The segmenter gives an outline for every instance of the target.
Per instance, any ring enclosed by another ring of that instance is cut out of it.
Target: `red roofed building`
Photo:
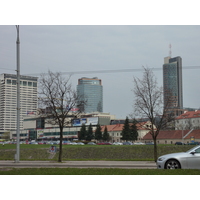
[[[185,130],[189,129],[187,130],[196,129],[200,129],[200,110],[196,110],[194,111],[186,111],[182,114],[176,118],[175,123],[175,129],[178,130]]]
[[[110,142],[122,142],[121,137],[122,137],[121,135],[124,125],[125,124],[117,124],[113,125],[108,125],[100,127],[103,129],[101,129],[102,133],[104,132],[105,128],[106,126],[107,128],[107,130],[111,138],[112,138]],[[137,124],[138,132],[138,141],[142,141],[143,137],[149,132],[149,129],[151,125],[150,126],[150,122],[141,122],[143,123],[139,123]]]
[[[197,130],[172,130],[160,131],[158,136],[157,137],[157,143],[160,144],[175,144],[177,142],[189,143],[193,140],[200,142],[200,129],[195,129]],[[143,138],[143,142],[148,142],[152,141],[152,137],[149,131]]]

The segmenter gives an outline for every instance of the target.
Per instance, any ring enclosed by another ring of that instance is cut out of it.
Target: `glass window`
[[[28,86],[32,86],[32,82],[28,82]]]
[[[17,83],[17,81],[16,80],[12,80],[12,85],[16,85]]]
[[[11,80],[9,79],[7,79],[7,84],[11,84]]]
[[[23,86],[27,86],[27,81],[23,81]]]
[[[196,153],[200,153],[200,148],[199,148],[195,150]]]
[[[38,118],[36,121],[36,128],[39,128],[44,129],[44,118]]]
[[[33,82],[33,87],[37,87],[37,83],[35,82]]]

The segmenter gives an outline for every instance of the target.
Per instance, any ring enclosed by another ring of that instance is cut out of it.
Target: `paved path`
[[[18,163],[13,162],[15,161],[8,161],[0,160],[0,168],[47,168],[56,168],[54,167],[63,168],[69,168],[67,167],[74,168],[129,168],[152,169],[156,169],[156,163],[152,161],[64,161],[61,163],[50,161],[21,161]]]

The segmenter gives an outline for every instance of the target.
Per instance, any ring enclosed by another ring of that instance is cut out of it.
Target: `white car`
[[[71,142],[71,145],[77,145],[77,143],[75,142]]]
[[[186,152],[182,152],[176,153],[168,154],[161,156],[157,159],[157,168],[160,169],[200,169],[200,145],[198,145],[191,149]]]
[[[123,145],[123,143],[118,142],[114,142],[113,145]]]
[[[145,143],[139,142],[135,142],[134,145],[145,145]]]
[[[77,145],[84,145],[84,143],[80,142],[78,142]]]

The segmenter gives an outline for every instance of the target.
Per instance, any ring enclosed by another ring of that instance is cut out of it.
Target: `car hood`
[[[173,153],[160,156],[159,158],[161,157],[170,158],[168,157],[172,158],[179,157],[184,157],[186,154],[186,152],[180,152],[176,153]]]

